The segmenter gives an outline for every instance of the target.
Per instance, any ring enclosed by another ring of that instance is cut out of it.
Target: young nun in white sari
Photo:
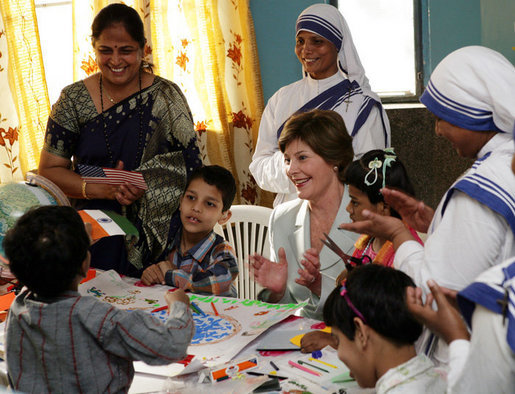
[[[258,185],[263,189],[278,193],[274,205],[297,198],[296,188],[286,175],[283,155],[278,148],[278,140],[285,122],[294,113],[317,109],[334,110],[342,116],[349,135],[353,138],[353,149],[356,158],[373,149],[383,149],[390,146],[390,125],[379,97],[372,91],[355,47],[346,21],[336,7],[326,4],[315,4],[305,9],[297,19],[296,30],[297,41],[295,51],[303,67],[304,78],[282,88],[271,97],[262,115],[256,149],[249,168]]]
[[[501,54],[485,47],[471,46],[454,51],[441,61],[432,74],[427,88],[420,100],[436,117],[436,133],[450,141],[460,156],[477,158],[470,169],[453,184],[443,197],[429,225],[428,237],[424,247],[414,240],[400,220],[379,217],[371,213],[363,213],[368,219],[360,223],[342,224],[340,228],[382,236],[392,241],[396,250],[394,267],[405,272],[413,278],[416,284],[428,292],[427,281],[432,278],[441,286],[454,290],[461,290],[471,283],[479,274],[515,255],[515,177],[511,170],[510,163],[515,150],[511,134],[515,121],[515,67]],[[448,358],[447,346],[428,334],[421,343],[420,350],[430,352],[436,362],[446,363]],[[395,206],[390,198],[389,202],[402,216],[403,209]],[[409,221],[412,217],[403,215],[403,219]],[[417,202],[411,202],[411,207],[416,207]]]

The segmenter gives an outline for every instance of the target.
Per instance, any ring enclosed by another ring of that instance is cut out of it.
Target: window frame
[[[381,96],[381,101],[384,103],[418,103],[420,95],[421,95],[424,89],[423,49],[422,22],[422,11],[421,2],[417,0],[413,0],[414,26],[414,33],[415,79],[415,94],[403,96]],[[338,8],[338,0],[330,0],[328,3]]]

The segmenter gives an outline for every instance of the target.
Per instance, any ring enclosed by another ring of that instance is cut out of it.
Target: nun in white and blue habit
[[[342,116],[348,133],[353,139],[354,155],[358,157],[372,149],[383,149],[389,147],[391,142],[389,122],[378,95],[372,91],[352,39],[347,23],[337,8],[327,4],[315,4],[305,9],[296,20],[296,35],[305,31],[321,36],[333,44],[337,52],[335,74],[318,80],[304,70],[302,79],[278,90],[270,99],[263,113],[260,125],[258,140],[252,162],[249,168],[259,186],[263,189],[278,193],[274,205],[296,198],[295,187],[286,176],[283,155],[279,150],[277,142],[285,122],[292,114],[315,109],[334,110]]]
[[[451,128],[454,137],[466,142],[475,141],[477,151],[475,163],[451,186],[442,199],[436,211],[429,229],[425,247],[414,241],[404,242],[396,251],[394,267],[408,273],[425,292],[430,292],[426,284],[429,279],[434,279],[440,286],[459,291],[472,283],[479,274],[515,255],[515,178],[510,165],[514,150],[512,131],[515,123],[515,68],[506,58],[496,51],[481,46],[471,46],[456,50],[443,59],[431,75],[429,83],[420,100],[437,118],[437,122],[441,122]],[[428,353],[436,363],[448,363],[448,347],[442,342],[433,341],[427,331],[419,344],[419,350]]]
[[[452,392],[466,393],[470,392],[512,393],[515,388],[515,256],[505,262],[490,269],[480,275],[475,281],[458,294],[458,303],[465,319],[472,331],[471,341],[453,341],[450,346],[451,366],[457,376],[451,383]]]

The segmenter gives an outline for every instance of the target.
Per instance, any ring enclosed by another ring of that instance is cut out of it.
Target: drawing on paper
[[[291,304],[270,304],[256,300],[252,300],[188,293],[191,301],[197,303],[206,316],[194,312],[193,317],[196,329],[191,345],[188,349],[188,353],[201,357],[202,362],[208,366],[215,363],[228,361],[257,336],[268,328],[292,314],[307,303]],[[160,285],[145,287],[136,285],[137,280],[133,278],[122,278],[113,270],[101,273],[91,280],[80,285],[79,292],[83,295],[89,295],[112,304],[120,309],[131,310],[141,309],[150,312],[167,304],[164,298],[165,292],[170,288]],[[168,318],[168,310],[153,312],[154,316],[164,321]],[[213,304],[220,315],[206,312],[212,309]]]
[[[240,323],[232,317],[225,315],[216,316],[213,314],[206,313],[205,316],[194,314],[193,316],[195,324],[195,333],[190,346],[195,346],[218,343],[230,339],[242,330]],[[162,310],[164,311],[153,312],[152,315],[158,318],[164,322],[168,317],[168,310]]]

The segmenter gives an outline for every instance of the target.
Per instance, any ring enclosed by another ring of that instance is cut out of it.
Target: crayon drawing
[[[207,314],[204,316],[198,314],[194,314],[195,329],[195,333],[190,346],[197,346],[207,344],[214,344],[230,338],[240,332],[242,326],[233,317],[222,315],[216,316],[212,314]],[[164,322],[168,317],[168,311],[166,310],[156,312],[152,312],[152,314]]]

